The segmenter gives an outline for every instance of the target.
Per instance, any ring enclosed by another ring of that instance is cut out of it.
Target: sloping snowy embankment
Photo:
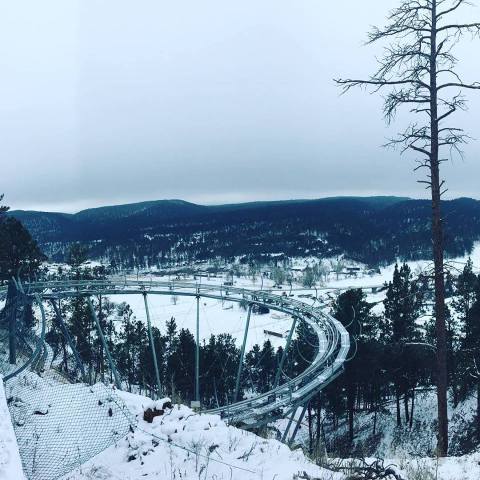
[[[2,377],[0,375],[0,480],[22,480],[25,478],[23,472],[20,458],[16,439],[11,421],[10,413],[7,406]]]
[[[138,429],[82,466],[63,478],[67,480],[130,480],[143,479],[258,480],[293,480],[299,478],[309,478],[323,480],[342,480],[344,476],[321,468],[310,462],[300,450],[292,451],[285,445],[275,440],[267,440],[250,433],[227,425],[216,415],[196,414],[186,407],[177,405],[170,409],[165,409],[164,414],[155,418],[151,424],[143,420],[143,413],[146,408],[156,406],[161,409],[164,402],[160,401],[154,403],[146,397],[120,392],[119,394],[132,412],[138,417]]]
[[[391,460],[392,463],[400,466],[394,470],[401,474],[403,479],[414,480],[418,479],[425,480],[478,480],[480,477],[480,452],[475,454],[467,455],[460,457],[434,458],[408,458]],[[384,463],[389,464],[388,459]]]
[[[374,413],[360,412],[355,415],[355,439],[352,451],[363,452],[369,462],[373,462],[375,457],[384,458],[384,466],[393,465],[402,478],[409,480],[480,480],[480,451],[461,456],[452,456],[440,459],[435,457],[436,435],[436,397],[434,391],[418,391],[416,395],[414,421],[411,429],[405,423],[400,427],[396,427],[396,412],[394,402],[388,403],[377,415],[376,436],[372,433]],[[470,397],[455,408],[450,404],[449,409],[450,454],[454,455],[460,449],[462,441],[468,441],[473,432],[471,426],[476,414],[476,397]],[[326,421],[325,426],[327,439],[331,442],[347,437],[348,427],[347,422],[340,422],[339,428],[331,431],[331,424]],[[308,425],[306,419],[297,433],[297,442],[308,446]],[[282,419],[276,424],[279,429],[285,428],[286,420]],[[350,464],[352,459],[344,460],[346,465]]]

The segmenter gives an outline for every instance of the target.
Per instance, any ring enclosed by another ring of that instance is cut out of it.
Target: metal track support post
[[[77,365],[81,372],[82,380],[87,384],[87,377],[85,371],[84,366],[74,342],[66,326],[61,314],[60,307],[56,303],[53,298],[49,300],[55,312],[56,322],[58,327],[64,336],[71,349],[76,361]]]
[[[281,441],[284,444],[287,437],[295,416],[296,408],[293,409],[295,410],[293,410],[286,428],[282,436]]]
[[[118,389],[121,389],[121,384],[116,367],[110,352],[104,335],[99,321],[90,298],[91,297],[87,297],[87,302],[96,325],[97,330],[104,348],[111,369],[115,380],[115,384]]]
[[[287,339],[286,344],[282,353],[282,356],[277,370],[274,384],[274,388],[276,388],[279,384],[280,379],[283,369],[284,364],[286,359],[287,353],[289,349],[295,329],[297,322],[297,317],[294,317],[291,328],[288,335]]]
[[[197,289],[196,302],[197,300],[196,311],[196,334],[195,357],[195,400],[197,403],[197,407],[199,407],[200,397],[200,378],[199,380],[200,374],[200,336],[199,332],[200,326],[200,296]]]
[[[288,443],[291,444],[294,442],[296,435],[300,427],[301,423],[302,422],[306,412],[308,404],[308,401],[303,407],[301,414],[296,424],[293,432]]]
[[[161,385],[158,365],[155,347],[154,339],[152,330],[149,310],[148,305],[146,292],[143,293],[146,314],[147,320],[147,325],[150,343],[155,371],[157,386],[157,399],[160,398]]]
[[[241,349],[238,369],[237,373],[236,382],[233,400],[234,404],[237,401],[240,388],[241,376],[243,368],[243,364],[246,345],[248,334],[251,314],[252,308],[251,302],[248,307],[247,319],[246,322],[243,340]]]

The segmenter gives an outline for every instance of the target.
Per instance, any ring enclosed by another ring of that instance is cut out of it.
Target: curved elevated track
[[[198,299],[206,298],[236,302],[247,304],[249,309],[249,318],[252,306],[257,305],[288,314],[293,319],[285,350],[286,354],[296,326],[300,322],[307,324],[316,335],[318,341],[315,355],[309,366],[297,377],[281,382],[283,357],[280,363],[274,389],[247,400],[236,401],[224,406],[208,410],[205,412],[219,414],[227,421],[249,428],[254,428],[293,413],[319,391],[331,382],[342,372],[350,347],[349,334],[340,322],[321,309],[288,297],[276,295],[266,291],[251,290],[230,286],[206,285],[176,281],[133,281],[111,278],[106,280],[84,281],[59,281],[30,283],[23,285],[17,282],[18,296],[39,305],[42,318],[41,325],[35,340],[30,339],[31,353],[24,363],[6,375],[6,380],[15,376],[25,369],[42,362],[45,367],[50,349],[45,341],[46,319],[43,303],[74,297],[89,297],[97,295],[112,296],[119,294],[143,295],[146,301],[148,295],[186,296]],[[240,376],[242,366],[240,361],[237,383]],[[245,341],[242,348],[242,359],[245,348]],[[117,379],[117,386],[121,386],[121,380]],[[248,319],[245,332],[245,336],[248,332]],[[197,340],[198,338],[198,315],[197,317]],[[110,359],[114,370],[114,359]],[[6,293],[6,287],[0,293]]]

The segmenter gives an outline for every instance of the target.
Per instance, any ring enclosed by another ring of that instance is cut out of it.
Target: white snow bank
[[[98,479],[125,480],[163,478],[167,479],[238,480],[257,480],[261,479],[292,480],[305,473],[313,478],[335,480],[344,479],[343,475],[330,472],[311,463],[300,450],[292,451],[285,445],[275,440],[266,440],[251,433],[226,425],[217,415],[196,414],[186,406],[176,405],[162,416],[156,417],[151,424],[143,421],[143,413],[146,407],[151,405],[151,400],[142,396],[122,392],[118,393],[131,411],[138,416],[138,428],[128,436],[64,478],[70,480],[89,480]]]
[[[3,379],[0,375],[0,480],[21,480],[25,478],[23,472],[18,447],[11,420],[10,413],[7,406],[3,383]]]
[[[425,480],[478,480],[480,477],[480,453],[458,457],[436,458],[407,458],[399,461],[398,459],[391,461],[400,467],[396,469],[405,479],[410,480],[420,479]],[[388,460],[384,463],[388,464]]]

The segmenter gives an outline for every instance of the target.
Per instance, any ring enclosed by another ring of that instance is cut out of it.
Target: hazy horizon
[[[298,197],[284,198],[247,200],[238,202],[234,201],[230,202],[200,202],[190,201],[180,198],[162,198],[116,203],[87,206],[76,210],[65,210],[34,208],[19,208],[11,207],[9,211],[31,211],[49,213],[56,213],[75,214],[85,210],[89,210],[99,208],[121,206],[134,204],[167,201],[178,201],[206,206],[214,206],[272,202],[296,202],[320,200],[340,198],[377,198],[381,197],[404,198],[411,200],[431,200],[419,196],[374,194],[370,195],[356,195],[342,194],[340,195],[330,195],[315,197]],[[465,196],[450,198],[446,198],[443,200],[454,200],[462,198],[469,198],[480,202],[480,198]]]

